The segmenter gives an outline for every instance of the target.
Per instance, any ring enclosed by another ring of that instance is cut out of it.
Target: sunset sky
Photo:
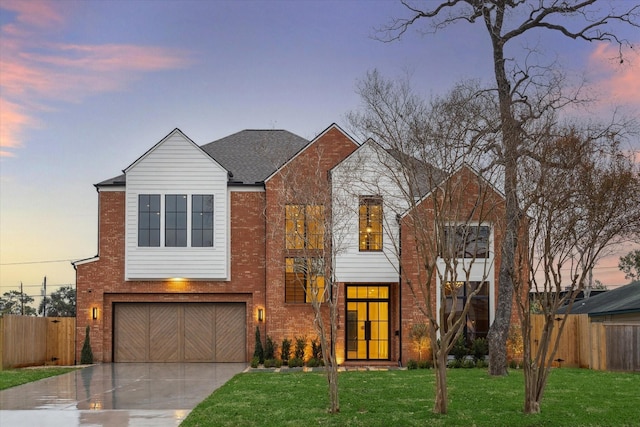
[[[355,86],[368,70],[378,69],[385,77],[410,76],[415,89],[426,97],[444,94],[455,83],[472,77],[491,83],[492,69],[489,41],[481,26],[455,25],[436,34],[421,34],[417,28],[409,30],[399,42],[385,43],[375,40],[376,30],[395,17],[406,16],[406,10],[397,1],[160,1],[71,1],[1,0],[0,13],[0,294],[24,284],[27,294],[39,294],[44,275],[50,287],[75,283],[75,273],[69,261],[94,256],[97,252],[97,194],[93,184],[115,176],[176,127],[200,145],[245,129],[286,129],[310,140],[334,121],[347,129],[345,114],[359,107]],[[640,55],[629,51],[623,64],[616,60],[616,46],[581,42],[535,32],[528,41],[548,59],[564,65],[572,78],[585,77],[589,93],[600,100],[582,113],[588,118],[610,119],[615,106],[621,115],[640,117]],[[595,271],[595,278],[612,287],[626,282],[616,266],[620,253],[602,261]],[[635,53],[640,49],[640,29],[617,27],[618,33],[635,43]],[[640,141],[626,141],[630,149],[640,149]],[[624,248],[623,254],[640,244]]]

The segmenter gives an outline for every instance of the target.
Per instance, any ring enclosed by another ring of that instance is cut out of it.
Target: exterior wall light
[[[97,307],[93,307],[92,310],[92,319],[95,320],[98,318],[98,309]]]
[[[261,308],[259,308],[258,311],[258,321],[261,322],[264,320],[264,310]]]

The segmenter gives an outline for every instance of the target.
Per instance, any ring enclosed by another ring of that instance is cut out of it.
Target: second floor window
[[[158,194],[139,194],[138,199],[138,213],[137,222],[139,247],[214,247],[214,195],[203,195],[169,194],[162,196]],[[191,217],[187,216],[190,209]]]
[[[187,195],[165,195],[165,247],[187,247]]]
[[[324,249],[324,207],[320,205],[294,205],[292,204],[285,207],[286,249],[307,249],[320,250]]]
[[[458,225],[445,227],[444,234],[444,248],[448,251],[447,255],[456,258],[489,258],[489,242],[491,230],[489,226]]]
[[[142,247],[160,247],[160,195],[148,195],[142,194],[138,196],[138,245]]]
[[[213,195],[192,195],[192,247],[213,247]]]
[[[383,247],[383,219],[382,198],[375,196],[361,196],[359,204],[359,251],[382,251]]]

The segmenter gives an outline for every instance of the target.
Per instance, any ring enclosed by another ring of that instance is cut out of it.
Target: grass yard
[[[552,371],[542,404],[542,414],[523,415],[523,371],[512,371],[507,378],[490,378],[484,369],[449,369],[449,413],[445,416],[432,414],[435,376],[432,370],[351,371],[340,373],[339,380],[341,413],[334,415],[327,414],[328,400],[326,378],[323,373],[278,373],[254,372],[239,374],[198,405],[182,423],[181,427],[228,426],[446,426],[593,426],[640,426],[640,373],[617,373],[563,368]]]
[[[0,390],[2,390],[19,385],[62,374],[75,370],[77,368],[25,368],[23,369],[4,370],[0,371]]]

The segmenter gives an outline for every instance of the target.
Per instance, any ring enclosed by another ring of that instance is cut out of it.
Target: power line
[[[80,259],[81,258],[71,258],[73,259],[52,260],[30,261],[18,262],[4,263],[0,263],[0,266],[18,265],[39,264],[51,263],[70,262]]]

